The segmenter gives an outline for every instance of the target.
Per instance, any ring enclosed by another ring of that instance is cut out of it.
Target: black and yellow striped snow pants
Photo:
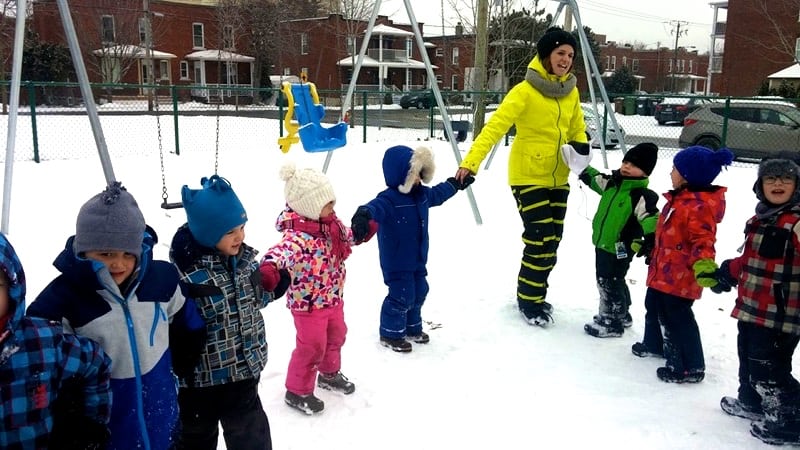
[[[522,238],[524,248],[518,278],[517,298],[519,303],[528,301],[536,303],[544,302],[547,294],[547,280],[556,263],[556,253],[562,237],[567,206],[567,202],[570,186],[566,184],[561,186],[552,187],[534,186],[511,186],[524,227]]]

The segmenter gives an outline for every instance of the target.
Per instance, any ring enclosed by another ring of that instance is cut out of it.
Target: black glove
[[[273,291],[274,299],[282,297],[285,293],[291,283],[291,277],[287,269],[280,269],[278,272],[280,276],[280,279]]]
[[[731,275],[729,270],[730,260],[725,260],[715,272],[715,279],[717,280],[717,284],[709,289],[718,294],[731,291],[732,287],[738,286],[738,280]]]
[[[370,231],[369,222],[372,218],[368,209],[362,206],[357,209],[351,220],[351,229],[353,233],[353,240],[356,242],[361,242],[368,236]]]
[[[107,426],[97,422],[83,415],[84,396],[81,383],[78,379],[70,379],[64,383],[52,405],[53,419],[53,427],[50,437],[50,444],[48,448],[54,450],[97,450],[104,449],[110,436]]]
[[[654,233],[648,233],[641,239],[637,239],[633,241],[631,245],[631,249],[635,252],[637,257],[645,257],[645,264],[649,265],[651,261],[651,256],[654,248],[655,242],[655,238]]]
[[[573,141],[569,141],[568,144],[572,146],[575,149],[576,153],[577,153],[584,156],[589,155],[590,151],[590,147],[588,143],[584,143]]]
[[[467,175],[460,183],[455,177],[451,177],[446,180],[449,183],[457,190],[464,190],[475,181],[475,177],[471,175]]]

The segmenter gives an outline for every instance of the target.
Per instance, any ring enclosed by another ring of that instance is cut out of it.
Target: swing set
[[[283,126],[288,135],[278,138],[278,143],[282,152],[287,154],[292,144],[300,142],[306,152],[328,152],[346,145],[346,136],[348,124],[342,120],[330,127],[323,127],[320,123],[325,114],[325,108],[319,101],[319,97],[314,83],[308,82],[306,73],[301,73],[301,83],[295,83],[283,82],[281,91],[287,100],[288,105],[286,114],[283,120]]]

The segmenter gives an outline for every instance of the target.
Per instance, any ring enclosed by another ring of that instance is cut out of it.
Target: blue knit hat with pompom
[[[681,176],[686,180],[689,185],[699,187],[711,185],[713,181],[719,174],[723,166],[727,166],[731,164],[734,156],[732,152],[726,148],[722,148],[714,150],[701,146],[690,146],[680,151],[673,159],[673,165]]]
[[[202,188],[198,190],[191,189],[184,184],[181,192],[183,206],[186,212],[189,228],[196,241],[205,247],[214,248],[224,235],[231,230],[245,223],[248,219],[244,208],[228,180],[217,175],[213,175],[209,178],[204,177],[200,180]]]

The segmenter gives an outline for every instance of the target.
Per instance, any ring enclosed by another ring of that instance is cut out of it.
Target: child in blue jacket
[[[178,426],[178,409],[175,373],[180,376],[193,366],[205,340],[205,327],[194,302],[184,297],[176,268],[168,262],[153,260],[152,249],[157,241],[156,233],[145,224],[145,220],[134,198],[118,181],[86,202],[77,216],[75,235],[68,239],[65,247],[53,264],[62,273],[50,283],[29,307],[28,315],[62,321],[64,328],[97,341],[112,360],[111,386],[113,399],[109,426],[111,437],[108,449],[132,449],[161,450],[173,447],[176,442]]]
[[[64,332],[60,323],[25,316],[25,302],[26,282],[24,271],[14,249],[4,235],[0,234],[0,387],[0,448],[31,450],[59,446],[58,448],[103,448],[108,437],[106,425],[109,419],[111,396],[109,380],[111,362],[96,342]],[[54,428],[54,415],[60,401],[59,392],[66,383],[73,385],[80,393],[81,402],[77,413],[72,419],[72,423],[78,426],[80,431],[63,429],[60,435]]]
[[[355,242],[362,242],[370,233],[370,220],[377,222],[380,263],[385,283],[389,291],[382,305],[379,331],[381,344],[397,352],[410,352],[413,348],[409,341],[424,344],[429,342],[429,335],[422,330],[421,309],[429,289],[426,266],[429,246],[428,225],[429,209],[442,204],[474,181],[473,176],[467,176],[462,183],[452,177],[432,187],[423,186],[432,180],[435,168],[432,152],[426,147],[411,148],[400,145],[389,148],[385,153],[382,164],[387,188],[367,204],[358,208],[352,219],[352,229]]]

